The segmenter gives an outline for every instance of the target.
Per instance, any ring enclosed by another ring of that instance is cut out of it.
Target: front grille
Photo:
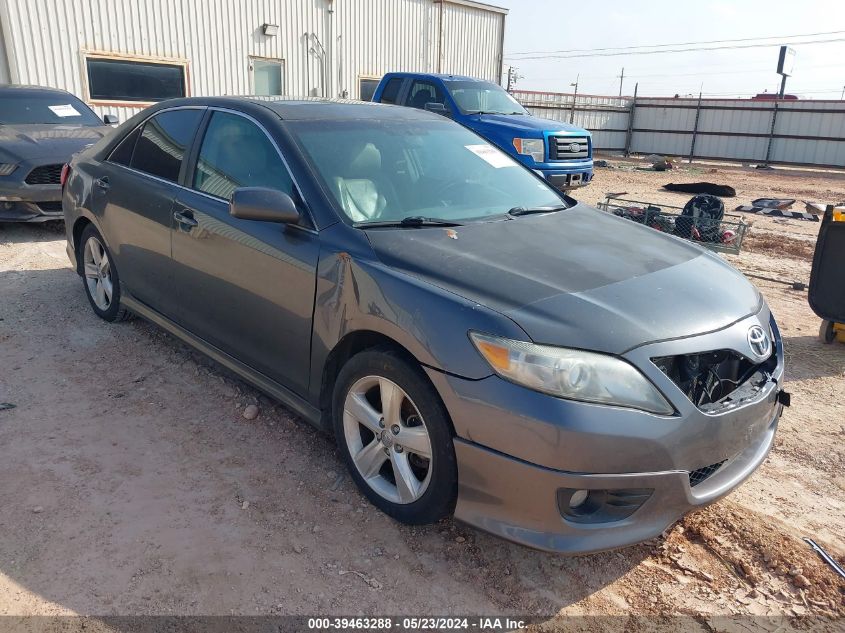
[[[52,165],[44,165],[34,168],[27,176],[25,180],[26,184],[33,185],[45,185],[60,184],[61,178],[62,164],[54,164]]]
[[[558,136],[549,136],[549,161],[559,161],[588,158],[590,154],[589,140],[588,137]]]
[[[62,211],[62,201],[47,201],[45,202],[38,202],[36,203],[40,210],[44,212],[53,213]]]
[[[689,472],[689,480],[691,488],[696,486],[708,479],[714,474],[725,464],[727,460],[723,460],[714,464],[700,468],[696,470]]]

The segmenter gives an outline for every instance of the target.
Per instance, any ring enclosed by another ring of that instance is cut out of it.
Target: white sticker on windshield
[[[489,145],[477,144],[479,145],[468,145],[464,147],[469,150],[491,165],[495,168],[510,167],[517,166],[517,163],[504,153],[496,148]]]
[[[60,105],[47,106],[49,109],[57,116],[62,118],[80,116],[80,112],[75,109],[71,104],[64,104]]]

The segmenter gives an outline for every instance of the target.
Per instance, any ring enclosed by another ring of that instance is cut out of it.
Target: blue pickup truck
[[[388,73],[381,80],[374,93],[373,101],[407,106],[432,111],[449,117],[471,129],[519,160],[558,188],[565,190],[587,185],[593,177],[592,138],[588,131],[562,122],[534,117],[502,88],[494,83],[464,76],[422,73]]]

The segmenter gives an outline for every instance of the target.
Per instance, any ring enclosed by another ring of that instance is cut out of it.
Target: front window
[[[0,95],[0,124],[13,125],[42,124],[98,126],[104,125],[103,121],[84,103],[70,94],[31,90],[33,91],[22,91],[18,94],[6,92]]]
[[[359,119],[342,121],[295,121],[288,124],[318,173],[346,216],[354,223],[397,221],[412,216],[462,222],[502,216],[515,207],[529,208],[562,205],[562,199],[557,192],[508,155],[470,131],[447,120],[393,121]]]
[[[481,81],[445,81],[448,91],[463,114],[474,114],[479,113],[488,114],[523,115],[528,113],[521,104],[502,88],[494,83]]]

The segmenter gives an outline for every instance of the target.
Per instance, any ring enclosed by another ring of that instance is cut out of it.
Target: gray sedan
[[[87,105],[71,94],[61,90],[36,86],[0,85],[0,221],[33,222],[62,219],[60,178],[62,167],[76,153],[90,146],[113,130],[105,124],[116,123],[117,119],[107,114],[107,121],[101,120]]]
[[[787,395],[781,390],[784,368],[782,343],[775,320],[757,289],[723,260],[691,244],[575,202],[479,136],[444,117],[414,109],[351,102],[195,98],[164,102],[142,112],[72,161],[63,194],[69,253],[95,314],[111,322],[138,313],[185,340],[335,436],[354,481],[374,505],[403,523],[429,523],[450,515],[492,533],[534,547],[563,552],[585,552],[621,546],[655,536],[685,513],[724,496],[750,475],[768,454]]]

